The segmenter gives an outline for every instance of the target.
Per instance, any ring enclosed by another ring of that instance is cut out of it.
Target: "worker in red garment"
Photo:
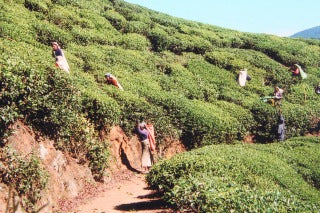
[[[113,74],[108,73],[106,74],[105,75],[105,79],[108,84],[111,84],[115,86],[121,90],[123,90],[123,88],[118,81],[117,78],[112,75]]]

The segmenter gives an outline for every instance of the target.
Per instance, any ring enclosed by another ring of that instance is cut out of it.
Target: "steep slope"
[[[58,150],[54,146],[55,142],[41,137],[33,132],[31,128],[19,121],[11,126],[13,134],[7,138],[7,143],[9,147],[1,149],[1,163],[0,168],[1,180],[0,203],[0,212],[26,212],[22,208],[30,212],[34,209],[44,208],[42,212],[53,212],[58,209],[57,203],[61,200],[70,197],[75,197],[85,188],[95,181],[94,180],[89,168],[83,164],[79,164],[79,161],[69,155]],[[18,211],[11,210],[14,205],[17,205]],[[37,201],[38,208],[31,204]],[[14,195],[19,193],[21,199]],[[16,189],[17,193],[13,190]]]
[[[320,39],[320,26],[316,26],[318,27],[315,27],[301,31],[297,33],[296,33],[290,37],[297,38],[304,38],[308,39],[306,38],[313,39]]]
[[[166,140],[179,139],[190,148],[204,145],[242,140],[246,135],[254,135],[257,142],[272,142],[276,137],[277,109],[261,101],[260,97],[272,94],[275,84],[285,89],[285,99],[282,103],[282,113],[286,120],[288,138],[312,131],[319,131],[320,105],[320,97],[314,93],[314,86],[320,82],[319,64],[320,52],[320,41],[312,40],[299,40],[266,35],[260,35],[240,32],[175,18],[118,0],[75,1],[71,0],[0,0],[0,50],[2,54],[0,61],[0,129],[1,147],[7,147],[5,138],[11,133],[7,131],[9,125],[20,119],[32,126],[37,131],[55,141],[55,147],[82,161],[87,161],[96,180],[102,178],[108,159],[108,147],[98,136],[109,131],[112,126],[118,125],[130,136],[136,120],[143,118],[154,123],[159,144]],[[70,75],[54,67],[54,60],[51,55],[50,41],[58,41],[63,48],[71,68]],[[307,80],[293,79],[287,67],[294,63],[299,63],[308,74]],[[103,77],[106,72],[114,73],[124,88],[123,92],[103,82]],[[243,89],[236,81],[239,69],[247,68],[252,79]]]
[[[91,3],[84,1],[26,1],[4,1],[1,5],[1,48],[4,53],[2,70],[20,61],[35,73],[45,77],[52,73],[67,81],[66,85],[72,85],[75,93],[80,92],[78,108],[68,109],[89,119],[98,128],[107,125],[120,124],[127,132],[131,131],[135,120],[143,117],[155,123],[158,136],[164,137],[170,135],[190,141],[190,146],[196,142],[213,143],[240,139],[249,132],[257,135],[257,140],[272,140],[275,136],[272,131],[276,121],[275,110],[269,105],[261,102],[259,97],[272,94],[274,84],[286,88],[286,99],[283,103],[283,114],[287,118],[288,136],[300,135],[314,127],[310,121],[316,119],[319,113],[315,111],[320,97],[313,94],[313,87],[319,82],[319,56],[320,42],[299,41],[272,36],[243,33],[174,18],[120,1],[95,1]],[[65,51],[73,73],[69,76],[63,75],[52,67],[49,44],[53,40],[60,42]],[[286,67],[294,63],[301,63],[310,77],[305,81],[294,81]],[[102,81],[105,72],[110,72],[117,76],[126,91],[121,92],[110,86],[106,86]],[[253,78],[246,88],[239,87],[236,81],[237,71],[245,67]],[[49,113],[46,118],[50,119],[53,115]]]

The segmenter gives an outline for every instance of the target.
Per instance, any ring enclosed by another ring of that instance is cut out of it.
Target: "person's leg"
[[[275,99],[271,98],[273,99],[270,99],[270,101],[273,107],[274,105],[275,107]]]
[[[281,105],[281,100],[283,99],[275,99],[275,106],[280,109]]]
[[[142,155],[141,164],[143,169],[143,173],[147,173],[149,170],[148,166],[149,168],[151,165],[151,160],[149,146],[149,141],[148,140],[142,141],[143,150],[142,151]]]
[[[143,167],[143,169],[142,173],[144,174],[148,173],[148,167]]]

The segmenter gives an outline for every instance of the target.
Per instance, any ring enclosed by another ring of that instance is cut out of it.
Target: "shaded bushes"
[[[212,104],[194,100],[195,101],[189,101],[182,96],[176,93],[164,93],[161,98],[152,97],[152,101],[158,105],[162,106],[171,117],[171,122],[181,130],[181,138],[186,146],[192,147],[224,142],[232,142],[232,140],[236,139],[240,130],[238,128],[239,124],[237,120],[227,112]],[[242,132],[241,134],[246,134]]]
[[[206,40],[200,37],[196,36],[191,36],[184,34],[176,34],[171,37],[173,37],[170,41],[168,49],[175,53],[181,54],[183,52],[193,52],[197,54],[203,54],[212,49],[211,44]]]
[[[177,54],[181,54],[183,52],[193,52],[197,54],[203,54],[207,51],[208,51],[212,49],[210,42],[200,37],[196,36],[191,36],[186,34],[176,33],[171,34],[167,32],[161,27],[156,27],[149,32],[148,37],[150,40],[153,46],[154,51],[156,51],[160,52],[165,50],[169,50]]]
[[[174,135],[175,129],[169,127],[171,126],[169,117],[165,114],[161,108],[156,106],[149,103],[143,98],[138,96],[125,93],[121,92],[114,92],[110,91],[109,93],[112,93],[112,97],[120,103],[121,111],[121,118],[120,125],[128,135],[132,134],[135,127],[135,122],[144,119],[148,122],[152,122],[157,130],[156,133],[157,137],[161,140],[168,136]]]
[[[26,0],[24,3],[25,7],[32,11],[38,11],[36,12],[46,13],[44,14],[48,13],[48,5],[46,4],[50,3],[48,1],[32,0]]]
[[[127,21],[126,20],[122,15],[113,10],[108,10],[102,15],[119,31],[120,31],[124,30]]]
[[[277,139],[277,135],[278,113],[275,107],[272,107],[271,104],[262,102],[263,101],[257,101],[256,100],[255,105],[252,106],[251,111],[255,121],[257,122],[252,131],[255,136],[255,140],[263,142],[273,141],[273,140]]]
[[[89,169],[90,167],[92,173],[95,180],[102,181],[104,176],[104,171],[108,168],[110,155],[108,147],[106,143],[96,142],[98,141],[90,141],[88,145],[87,143],[88,148],[88,152],[87,152],[86,156],[89,161]]]
[[[169,40],[169,35],[163,29],[159,28],[154,28],[148,33],[148,37],[153,46],[153,50],[156,51],[160,52],[168,49],[169,43],[168,38]]]

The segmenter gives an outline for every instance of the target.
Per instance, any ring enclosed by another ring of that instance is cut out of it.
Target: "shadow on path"
[[[127,168],[129,170],[136,173],[140,173],[142,172],[132,167],[125,152],[123,148],[121,146],[121,160],[122,162]]]
[[[125,211],[131,211],[148,210],[160,210],[159,212],[161,212],[161,210],[166,208],[166,204],[163,200],[159,199],[160,200],[145,201],[132,203],[126,204],[122,204],[115,207],[116,210]],[[162,212],[168,212],[164,210],[163,210]]]
[[[160,198],[161,197],[161,193],[157,192],[153,192],[155,193],[152,193],[145,195],[138,196],[137,198],[142,199],[153,199]],[[143,188],[145,189],[149,189],[149,187],[145,187],[147,188]]]

